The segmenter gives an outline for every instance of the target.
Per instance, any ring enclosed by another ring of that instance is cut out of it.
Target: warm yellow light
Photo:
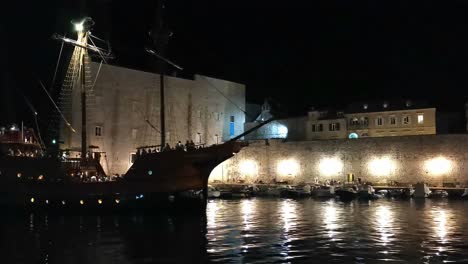
[[[247,176],[253,176],[257,175],[258,170],[257,169],[257,165],[255,161],[249,160],[245,160],[240,163],[239,168],[241,173]]]
[[[98,199],[98,204],[102,204],[103,203],[102,199]]]
[[[30,200],[32,204],[33,203],[35,202],[35,198],[31,198]]]
[[[39,181],[41,181],[45,178],[44,177],[43,175],[39,175],[38,178]]]
[[[368,167],[369,170],[372,175],[377,176],[389,176],[395,173],[396,168],[396,164],[395,163],[391,158],[387,157],[383,157],[379,158],[375,158],[369,162]]]
[[[21,178],[22,177],[22,173],[18,172],[17,175],[18,178]]]
[[[65,205],[66,203],[63,199],[62,201],[62,205]]]
[[[82,200],[80,200],[80,204],[83,205],[84,203],[84,201]]]
[[[342,174],[343,166],[343,162],[338,158],[322,158],[319,163],[319,173],[325,176],[333,176]]]
[[[435,175],[441,175],[447,173],[451,170],[452,166],[452,162],[447,159],[443,157],[438,157],[426,161],[425,164],[425,168],[430,174]]]
[[[299,165],[296,160],[291,159],[287,159],[289,160],[284,160],[278,163],[278,165],[277,169],[279,174],[283,176],[295,176],[299,171]]]
[[[119,199],[115,199],[115,203],[118,204],[120,203],[120,200]]]
[[[47,203],[45,204],[49,204],[49,200],[44,201]]]

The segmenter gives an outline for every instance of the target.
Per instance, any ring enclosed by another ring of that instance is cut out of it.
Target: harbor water
[[[451,263],[468,263],[468,201],[437,199],[386,200],[341,202],[336,200],[249,198],[251,199],[209,200],[205,214],[175,212],[134,212],[122,214],[98,214],[51,213],[39,212],[31,213],[3,212],[0,218],[0,245],[1,263],[208,263],[212,262],[223,263]]]

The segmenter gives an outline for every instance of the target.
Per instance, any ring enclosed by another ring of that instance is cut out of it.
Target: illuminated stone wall
[[[111,65],[103,65],[94,87],[96,107],[88,110],[88,144],[99,147],[98,150],[106,153],[105,159],[101,160],[105,171],[109,174],[124,174],[132,164],[132,156],[138,146],[143,146],[160,144],[160,120],[159,115],[160,107],[159,75]],[[231,125],[232,116],[234,120],[234,134],[238,135],[244,131],[245,115],[241,109],[245,109],[245,85],[199,75],[195,75],[193,79],[186,79],[167,76],[165,80],[166,118],[166,140],[172,147],[179,141],[184,142],[190,138],[197,144],[203,143],[209,145],[222,142],[230,139]],[[76,100],[72,107],[72,114],[69,120],[77,131],[68,138],[64,135],[68,130],[62,131],[61,139],[65,142],[60,146],[65,149],[80,149],[81,139],[81,113],[79,101],[79,89],[75,89],[72,97]],[[90,69],[94,79],[99,67],[98,63],[91,63]],[[101,127],[100,135],[94,132],[96,127]],[[154,128],[149,125],[146,120],[152,124]]]
[[[468,135],[428,135],[426,136],[389,137],[384,138],[346,139],[320,141],[282,142],[278,140],[270,140],[267,146],[264,141],[253,141],[237,155],[216,168],[211,175],[210,180],[232,181],[237,180],[243,180],[247,182],[258,182],[271,183],[275,181],[287,181],[293,183],[312,183],[316,177],[321,181],[332,179],[345,181],[347,174],[351,173],[365,181],[384,184],[393,181],[404,183],[415,183],[419,181],[423,181],[438,185],[444,182],[453,182],[468,183]]]

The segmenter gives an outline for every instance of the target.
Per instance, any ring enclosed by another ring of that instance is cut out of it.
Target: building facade
[[[346,138],[347,132],[346,120],[344,116],[343,112],[319,111],[313,110],[308,112],[307,120],[305,126],[306,140],[314,140],[335,139]]]
[[[87,131],[88,145],[96,146],[98,151],[105,152],[105,158],[101,162],[104,168],[108,174],[124,174],[132,164],[136,148],[140,146],[160,144],[160,119],[159,115],[160,107],[159,75],[115,66],[103,65],[99,70],[99,64],[91,63],[90,68],[93,75],[99,71],[99,76],[92,76],[95,81],[94,92],[95,107],[88,109],[88,124]],[[167,76],[165,78],[166,141],[173,146],[179,141],[193,140],[197,144],[204,144],[209,145],[221,143],[243,132],[245,119],[245,86],[237,83],[207,77],[195,74],[194,79],[185,79]],[[81,139],[81,108],[79,102],[79,89],[74,89],[72,97],[72,110],[68,120],[77,131],[73,134],[66,127],[62,128],[61,134],[62,148],[74,150],[80,149]]]
[[[436,109],[419,104],[412,103],[411,101],[403,102],[383,102],[370,104],[366,103],[349,105],[345,115],[347,122],[349,138],[374,137],[399,136],[418,135],[427,135],[436,134]]]

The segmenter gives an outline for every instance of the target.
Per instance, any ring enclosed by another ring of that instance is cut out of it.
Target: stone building
[[[348,137],[352,138],[371,137],[401,136],[416,135],[427,135],[436,134],[436,109],[420,103],[408,101],[402,101],[365,103],[353,104],[349,105],[345,112],[345,116],[347,120],[348,130]]]
[[[308,112],[307,120],[305,126],[306,136],[306,140],[338,139],[347,137],[347,131],[346,120],[343,113],[344,112],[323,111],[312,110]]]
[[[306,121],[306,118],[301,116],[302,117],[295,117],[280,119],[271,122],[263,126],[257,130],[245,136],[244,140],[267,139],[280,139],[299,140],[303,140],[305,136],[304,125]],[[244,130],[246,131],[258,125],[262,122],[266,121],[273,117],[270,106],[267,101],[262,105],[261,112],[255,120],[251,122],[246,122],[244,126]]]
[[[112,174],[124,174],[131,165],[137,146],[148,145],[160,145],[159,122],[160,101],[159,92],[159,75],[110,65],[102,65],[95,83],[94,93],[95,106],[88,110],[88,145],[96,146],[98,150],[106,153],[105,159],[101,161],[106,172]],[[195,74],[194,79],[185,79],[165,76],[166,120],[166,141],[173,146],[180,140],[184,142],[191,139],[197,144],[217,144],[243,132],[245,119],[245,115],[242,109],[245,109],[245,85],[207,77]],[[73,134],[67,129],[62,129],[61,140],[65,143],[60,147],[78,151],[81,143],[81,114],[79,100],[79,89],[74,89],[73,100],[70,122],[77,131]],[[91,63],[90,67],[92,73],[97,73],[99,64]]]

